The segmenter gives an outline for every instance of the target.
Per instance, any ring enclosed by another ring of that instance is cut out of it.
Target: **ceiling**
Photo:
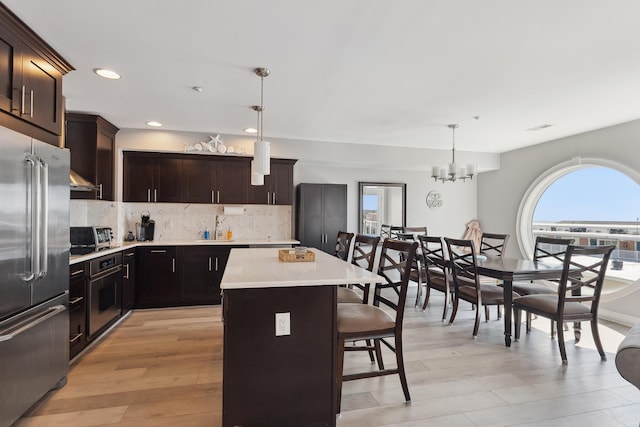
[[[103,2],[80,0],[2,0],[10,8],[77,69],[66,75],[63,88],[68,110],[100,114],[121,128],[145,128],[147,120],[161,121],[165,130],[243,135],[243,128],[256,126],[256,113],[249,107],[260,102],[260,79],[251,71],[256,67],[268,67],[272,74],[264,80],[264,139],[277,138],[446,149],[451,147],[450,123],[458,123],[456,149],[497,153],[640,118],[640,57],[638,53],[640,1],[564,0],[515,1],[511,0],[406,0],[394,2],[379,0],[269,1],[247,0],[112,0]],[[99,66],[117,70],[123,77],[116,81],[101,79],[91,71]],[[553,126],[536,131],[526,130],[545,124]]]

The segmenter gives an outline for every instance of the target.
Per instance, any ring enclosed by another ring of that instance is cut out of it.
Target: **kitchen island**
[[[224,330],[223,383],[223,426],[264,425],[335,426],[336,402],[336,285],[354,283],[374,283],[382,281],[382,277],[315,249],[315,262],[283,262],[278,259],[278,248],[233,248],[222,279]]]

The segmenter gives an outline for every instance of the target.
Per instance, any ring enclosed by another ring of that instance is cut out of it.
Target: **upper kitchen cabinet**
[[[182,201],[182,159],[172,156],[167,156],[157,153],[131,152],[123,152],[123,202],[165,202],[174,203]]]
[[[264,177],[264,185],[260,186],[251,186],[250,193],[250,203],[257,204],[284,205],[293,205],[293,167],[297,160],[289,159],[271,159],[270,174]]]
[[[98,186],[98,191],[71,191],[71,199],[84,199],[115,200],[114,160],[115,144],[115,138],[118,128],[100,116],[87,114],[67,113],[65,119],[66,123],[65,140],[65,146],[70,150],[71,158],[71,169]]]
[[[62,76],[74,68],[0,2],[0,125],[4,126],[57,146],[62,146],[61,138],[63,127]]]
[[[248,202],[250,179],[250,159],[245,157],[197,156],[190,155],[182,160],[182,201],[186,203],[243,204]]]

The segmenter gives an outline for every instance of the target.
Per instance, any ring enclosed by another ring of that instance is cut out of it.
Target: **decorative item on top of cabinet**
[[[98,191],[71,191],[71,199],[82,199],[115,200],[114,158],[115,148],[115,138],[118,128],[100,116],[95,115],[67,112],[65,119],[66,124],[65,137],[65,147],[70,150],[71,160],[71,168],[82,176],[100,187]]]
[[[347,227],[347,184],[318,184],[302,183],[297,186],[296,229],[296,238],[302,246],[314,247],[331,254],[335,251],[336,236],[339,231],[345,231]]]
[[[298,161],[295,159],[279,159],[271,158],[270,175],[264,175],[264,185],[260,186],[250,186],[250,203],[255,204],[282,205],[292,205],[294,189],[293,184],[293,170],[294,164]]]
[[[7,127],[53,145],[60,146],[63,124],[62,76],[74,68],[4,5],[0,2],[0,108],[5,114],[0,114],[0,125]]]

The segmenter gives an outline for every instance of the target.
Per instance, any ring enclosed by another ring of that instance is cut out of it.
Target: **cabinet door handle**
[[[176,263],[175,258],[172,258],[172,270],[175,274],[176,268]]]
[[[69,340],[70,344],[72,344],[83,336],[83,333],[79,333],[75,335]]]
[[[129,252],[131,253],[127,253],[123,256],[127,257],[130,257],[135,255],[135,252]]]
[[[33,118],[34,104],[34,92],[32,89],[30,92],[30,117]]]
[[[154,202],[157,202],[157,189],[154,189]]]
[[[103,199],[103,184],[99,184],[98,193],[98,199],[101,200]]]
[[[128,279],[130,278],[129,275],[129,264],[125,264],[125,268],[126,272],[124,279]]]
[[[165,253],[168,251],[164,250],[152,250],[149,252],[154,253]]]
[[[215,260],[215,270],[217,273],[218,269],[218,257],[216,257]]]
[[[76,304],[84,299],[83,297],[76,297],[69,301],[69,305],[71,306]]]
[[[270,204],[270,192],[267,192],[267,204]]]
[[[274,206],[276,203],[276,192],[273,192],[272,195],[273,202],[272,203]]]
[[[211,203],[213,204],[215,203],[214,190],[211,190]]]
[[[81,269],[79,270],[74,271],[69,275],[73,276],[83,273],[84,273],[84,269]]]
[[[210,273],[212,270],[212,258],[210,257],[208,259],[209,269]]]
[[[217,203],[220,203],[220,192],[221,191],[217,190]]]
[[[25,111],[25,99],[26,89],[25,85],[22,85],[21,96],[21,103],[20,114],[23,115],[24,115]]]
[[[151,200],[150,191],[151,191],[149,187],[147,194],[147,201],[150,202],[151,202]]]

